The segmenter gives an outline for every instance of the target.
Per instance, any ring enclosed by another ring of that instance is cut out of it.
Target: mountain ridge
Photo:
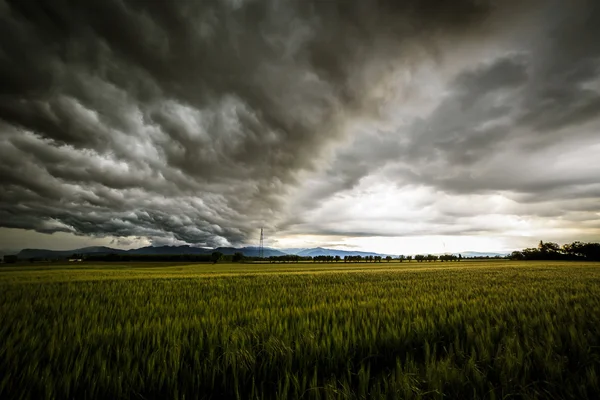
[[[129,250],[117,249],[104,246],[98,246],[79,248],[71,250],[54,250],[29,248],[23,249],[17,253],[18,257],[23,259],[34,258],[48,258],[52,259],[59,258],[66,258],[75,255],[87,255],[120,254],[124,255],[128,254],[135,255],[189,255],[210,254],[214,252],[220,252],[225,255],[232,255],[239,251],[247,257],[257,257],[260,250],[256,247],[245,247],[239,248],[229,247],[207,248],[195,247],[187,245],[177,246],[167,246],[148,246]],[[278,256],[288,254],[276,249],[264,248],[263,253],[265,257]]]
[[[202,254],[209,254],[213,252],[220,252],[225,255],[232,255],[239,252],[248,257],[258,257],[259,253],[259,248],[254,246],[247,246],[238,248],[234,247],[203,248],[186,245],[180,246],[167,246],[148,246],[130,250],[117,249],[104,246],[94,246],[74,249],[72,250],[54,250],[27,248],[16,253],[18,257],[23,259],[34,258],[48,258],[52,259],[69,257],[75,254],[86,255],[119,254],[144,255],[179,255]],[[304,257],[327,256],[339,256],[342,258],[346,256],[391,256],[396,257],[398,255],[364,251],[341,250],[324,248],[320,247],[312,248],[277,249],[265,247],[263,250],[264,257],[279,256],[292,254]],[[486,257],[503,256],[507,253],[465,251],[460,253],[452,253],[457,255],[461,253],[463,257]]]

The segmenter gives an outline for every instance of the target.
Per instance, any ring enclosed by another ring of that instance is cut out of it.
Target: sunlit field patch
[[[498,262],[354,264],[227,264],[221,265],[149,264],[10,267],[0,269],[0,398],[237,398],[244,399],[443,398],[598,398],[600,365],[600,263],[526,263],[502,261]]]

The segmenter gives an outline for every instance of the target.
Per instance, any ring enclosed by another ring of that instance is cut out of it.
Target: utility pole
[[[261,260],[264,256],[264,238],[263,229],[261,226],[260,235],[259,254],[259,258],[261,258]]]

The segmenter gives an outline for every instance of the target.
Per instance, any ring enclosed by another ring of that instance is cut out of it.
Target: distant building
[[[67,260],[70,262],[81,262],[84,260],[80,258],[71,258]]]
[[[18,257],[15,255],[6,255],[3,257],[4,263],[15,263],[18,261]]]

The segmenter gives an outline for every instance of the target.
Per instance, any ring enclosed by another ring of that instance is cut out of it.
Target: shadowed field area
[[[600,263],[494,261],[454,263],[266,264],[167,265],[162,264],[31,266],[0,268],[0,398],[250,398],[254,399],[431,398],[597,398],[600,394]]]

